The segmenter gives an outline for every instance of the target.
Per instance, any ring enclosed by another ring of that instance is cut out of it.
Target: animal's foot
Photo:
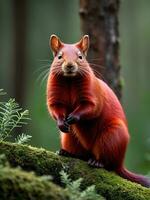
[[[61,149],[58,151],[58,155],[69,157],[73,157],[72,154],[63,149]]]
[[[90,158],[88,161],[88,165],[92,167],[100,168],[104,168],[104,165],[98,160],[97,160]]]
[[[69,157],[80,159],[86,161],[88,161],[89,157],[90,156],[84,155],[77,155],[70,153],[67,151],[63,149],[61,149],[58,151],[58,155]]]

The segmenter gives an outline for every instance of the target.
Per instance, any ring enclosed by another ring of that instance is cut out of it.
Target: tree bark
[[[81,28],[83,33],[89,35],[90,37],[89,61],[90,62],[92,67],[99,71],[102,77],[115,92],[119,99],[121,98],[121,83],[120,74],[119,51],[119,39],[118,20],[118,16],[120,0],[80,0],[80,10],[79,10],[81,22]]]
[[[95,169],[88,166],[86,162],[76,159],[59,156],[54,153],[41,149],[25,146],[27,145],[19,145],[10,143],[0,142],[0,153],[4,153],[12,166],[21,166],[22,169],[26,171],[34,171],[38,175],[52,175],[54,183],[61,185],[59,172],[65,168],[70,176],[74,180],[83,177],[82,189],[85,189],[86,187],[95,184],[97,192],[107,199],[112,200],[116,199],[119,200],[124,200],[128,199],[133,200],[150,200],[150,190],[135,183],[132,183],[118,176],[111,172],[109,172],[103,169]],[[1,189],[1,183],[0,186]]]

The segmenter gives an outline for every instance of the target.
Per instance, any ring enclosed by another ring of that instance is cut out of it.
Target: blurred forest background
[[[52,57],[49,47],[49,36],[54,33],[67,43],[73,43],[79,40],[82,34],[80,29],[79,4],[78,0],[63,0],[59,1],[51,0],[24,0],[20,1],[14,0],[0,0],[0,88],[3,88],[7,93],[7,98],[11,97],[15,97],[19,104],[30,111],[30,116],[32,120],[25,128],[24,132],[32,136],[31,144],[39,147],[43,147],[49,150],[56,151],[59,147],[59,134],[55,124],[48,115],[46,104],[46,80],[42,80],[45,74],[44,70],[49,68]],[[129,127],[131,138],[126,157],[126,166],[131,170],[145,174],[150,170],[150,161],[146,158],[150,151],[150,85],[149,81],[150,69],[150,11],[149,13],[150,4],[150,0],[122,0],[121,3],[119,19],[120,23],[120,30],[121,48],[120,57],[122,69],[121,72],[124,81],[122,103],[128,119]]]

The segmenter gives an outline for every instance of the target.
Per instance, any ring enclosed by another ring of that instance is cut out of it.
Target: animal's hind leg
[[[77,158],[85,160],[88,160],[90,156],[89,152],[86,150],[84,148],[78,140],[73,134],[69,133],[61,133],[61,150],[59,152],[60,155],[68,156]]]
[[[129,140],[129,136],[127,128],[123,121],[119,120],[113,120],[108,124],[107,128],[105,128],[98,138],[97,137],[96,142],[93,147],[92,152],[95,157],[95,162],[90,161],[89,164],[95,167],[103,166],[107,169],[113,170],[118,168],[122,166],[124,158],[127,145]]]

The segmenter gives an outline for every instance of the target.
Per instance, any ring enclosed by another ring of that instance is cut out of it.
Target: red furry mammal
[[[126,118],[124,112],[120,103],[116,96],[106,83],[96,77],[92,69],[86,59],[86,56],[89,45],[89,38],[86,34],[77,44],[63,44],[58,37],[53,34],[50,39],[50,46],[54,55],[54,59],[51,67],[47,85],[47,101],[48,109],[51,115],[56,121],[61,133],[61,147],[60,154],[62,155],[78,157],[88,161],[88,164],[94,167],[103,167],[109,170],[112,170],[121,176],[127,179],[147,187],[150,187],[150,182],[146,177],[129,172],[123,165],[125,154],[129,139],[129,135],[128,131]]]

